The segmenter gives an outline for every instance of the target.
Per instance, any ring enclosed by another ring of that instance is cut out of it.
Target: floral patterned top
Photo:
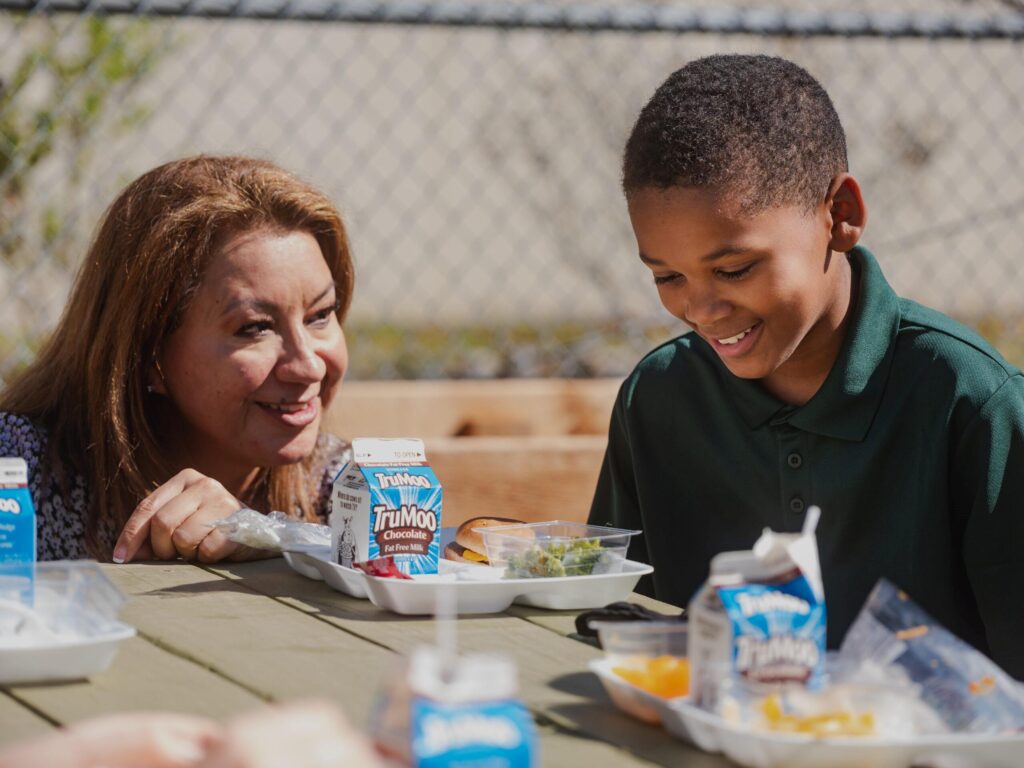
[[[67,489],[63,488],[51,474],[41,471],[41,463],[46,461],[47,431],[35,425],[27,418],[19,414],[0,412],[0,457],[22,457],[27,463],[29,486],[36,509],[37,560],[80,559],[91,557],[84,546],[84,525],[89,496],[85,480],[80,474],[70,478]],[[350,458],[351,451],[348,443],[332,435],[320,434],[314,458],[315,475],[318,483],[318,505],[322,518],[326,519],[332,482],[337,473]],[[98,539],[112,550],[120,530],[108,523],[98,531]]]

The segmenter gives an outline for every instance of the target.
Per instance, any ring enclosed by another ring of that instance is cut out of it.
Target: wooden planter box
[[[444,526],[456,525],[470,517],[485,515],[536,521],[556,519],[586,520],[606,444],[608,423],[619,380],[511,380],[473,381],[346,382],[334,406],[326,415],[325,429],[343,437],[420,437],[425,441],[427,455],[444,488]]]

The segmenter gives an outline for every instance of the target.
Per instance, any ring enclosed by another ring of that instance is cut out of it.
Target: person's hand
[[[15,746],[0,753],[0,768],[149,768],[193,768],[221,739],[222,727],[212,721],[185,715],[149,713],[132,713],[106,716],[71,726],[25,744]]]
[[[186,469],[168,480],[140,503],[126,522],[115,546],[113,556],[114,562],[129,562],[134,559],[173,559],[179,556],[186,560],[214,562],[226,559],[250,559],[256,551],[230,541],[220,530],[210,527],[211,523],[229,516],[244,506],[217,481],[192,469]]]
[[[265,708],[237,719],[228,726],[222,740],[213,746],[197,768],[279,768],[283,766],[299,766],[306,768],[378,768],[382,763],[365,737],[353,729],[334,705],[323,701],[306,701]]]

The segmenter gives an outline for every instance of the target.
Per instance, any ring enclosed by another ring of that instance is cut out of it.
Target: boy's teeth
[[[718,339],[719,344],[729,345],[737,343],[745,337],[751,330],[754,327],[752,326],[742,331],[734,336],[720,339]]]

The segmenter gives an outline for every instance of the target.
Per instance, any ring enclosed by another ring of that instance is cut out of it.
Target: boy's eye
[[[669,284],[678,280],[683,276],[678,273],[673,273],[673,274],[661,276],[658,275],[654,275],[654,283],[657,285]]]
[[[721,278],[728,280],[739,280],[746,276],[752,269],[753,265],[748,265],[748,266],[735,270],[730,271],[728,270],[719,270],[718,273]]]

